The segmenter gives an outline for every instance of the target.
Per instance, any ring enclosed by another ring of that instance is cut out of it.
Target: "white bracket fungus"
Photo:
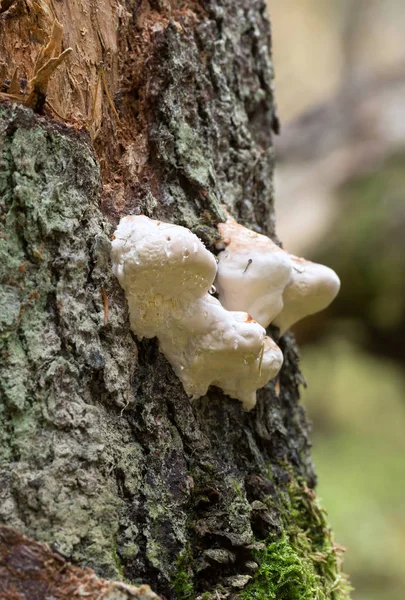
[[[227,222],[217,225],[225,248],[218,256],[218,270],[215,285],[221,302],[227,310],[242,310],[247,312],[259,323],[265,328],[280,313],[283,307],[282,295],[285,288],[292,280],[292,268],[289,255],[278,246],[269,238],[246,228],[237,223],[233,218],[228,217]]]
[[[309,261],[289,254],[292,266],[292,281],[285,289],[283,293],[283,309],[272,322],[280,328],[281,336],[290,327],[295,323],[305,317],[316,313],[324,309],[332,302],[339,292],[340,286],[340,281],[338,276],[333,270],[326,266]]]
[[[145,216],[127,216],[120,221],[112,246],[112,255],[113,270],[125,292],[129,307],[131,328],[139,338],[158,336],[160,349],[166,357],[183,384],[185,391],[195,399],[205,394],[211,384],[218,386],[228,395],[241,401],[246,409],[254,408],[256,401],[256,390],[262,387],[277,374],[281,367],[283,358],[280,350],[266,334],[265,329],[245,312],[226,310],[219,301],[209,294],[216,274],[216,260],[197,237],[184,227],[153,220]]]
[[[222,240],[218,246],[226,248],[218,255],[218,270],[215,284],[222,304],[229,310],[245,310],[265,328],[272,322],[279,327],[281,335],[292,325],[302,318],[320,311],[327,307],[337,295],[340,287],[340,280],[332,269],[289,254],[265,236],[254,232],[237,223],[234,219],[228,217],[227,222],[218,225]]]

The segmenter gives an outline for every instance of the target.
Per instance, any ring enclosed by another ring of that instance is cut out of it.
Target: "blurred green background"
[[[302,395],[313,425],[313,454],[319,478],[318,494],[327,510],[338,542],[348,549],[344,565],[354,585],[353,600],[405,600],[405,162],[405,1],[399,0],[267,0],[272,22],[277,96],[283,133],[276,141],[278,164],[276,176],[276,207],[279,236],[288,250],[336,269],[343,283],[339,297],[327,311],[302,322],[294,330],[301,346],[302,370],[308,385]]]

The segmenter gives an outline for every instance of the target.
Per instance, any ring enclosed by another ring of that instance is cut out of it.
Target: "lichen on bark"
[[[119,426],[120,412],[131,399],[131,374],[127,360],[136,356],[136,349],[127,327],[124,302],[109,269],[109,226],[98,209],[100,186],[98,164],[85,136],[78,137],[59,126],[42,122],[27,108],[3,106],[1,110],[1,183],[0,294],[1,352],[0,385],[2,404],[2,422],[1,457],[2,461],[1,514],[3,521],[55,546],[64,555],[96,565],[108,575],[116,572],[111,552],[118,529],[120,505],[116,482],[109,471],[129,453],[122,443],[125,428]],[[108,324],[104,325],[102,286],[111,296]],[[108,424],[111,418],[117,422],[112,429]],[[136,452],[134,448],[132,460],[136,465]]]

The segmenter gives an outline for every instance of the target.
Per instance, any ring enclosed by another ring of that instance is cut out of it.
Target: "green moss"
[[[311,600],[318,597],[316,593],[318,585],[314,571],[292,545],[285,531],[280,539],[268,544],[265,550],[260,557],[261,563],[253,584],[244,592],[242,597],[263,600],[273,598],[279,600],[284,599]]]
[[[113,550],[113,558],[117,571],[118,572],[121,579],[125,579],[124,574],[124,569],[117,551],[117,547],[118,546],[114,545]]]
[[[284,531],[280,537],[270,536],[265,542],[266,548],[256,553],[255,558],[260,567],[255,574],[252,581],[240,596],[245,600],[263,600],[267,599],[288,600],[343,600],[349,597],[350,587],[345,576],[342,572],[341,549],[335,544],[323,510],[319,507],[314,492],[306,487],[303,483],[292,482],[288,489],[288,493],[284,499],[283,516]]]
[[[113,558],[116,568],[118,575],[117,579],[118,578],[125,583],[131,585],[133,582],[124,575],[124,567],[121,561],[121,559],[118,553],[117,547],[116,543],[113,548]]]
[[[180,555],[176,563],[176,567],[172,576],[172,584],[175,591],[177,600],[191,600],[195,598],[193,575],[190,565],[192,560],[192,556],[189,550],[185,550]]]
[[[235,479],[233,483],[234,488],[236,493],[238,497],[243,498],[243,493],[239,484],[236,479]]]

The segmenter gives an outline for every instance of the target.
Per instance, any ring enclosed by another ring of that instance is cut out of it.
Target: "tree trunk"
[[[82,566],[91,566],[101,576],[147,583],[165,599],[223,598],[336,599],[347,597],[339,553],[314,495],[315,475],[309,453],[308,424],[298,401],[300,377],[296,345],[290,333],[280,340],[285,362],[279,378],[259,392],[257,407],[249,413],[214,387],[200,400],[191,402],[154,339],[140,342],[130,331],[126,300],[109,264],[110,237],[121,215],[142,213],[189,227],[214,251],[218,222],[225,219],[225,207],[240,223],[275,238],[272,181],[273,162],[272,130],[277,129],[272,86],[269,25],[263,0],[140,0],[64,3],[2,2],[0,18],[0,45],[4,83],[0,108],[0,246],[1,456],[0,521],[51,547],[63,557]],[[63,49],[74,49],[44,89],[31,99],[41,50],[48,41],[55,18],[64,26]]]

